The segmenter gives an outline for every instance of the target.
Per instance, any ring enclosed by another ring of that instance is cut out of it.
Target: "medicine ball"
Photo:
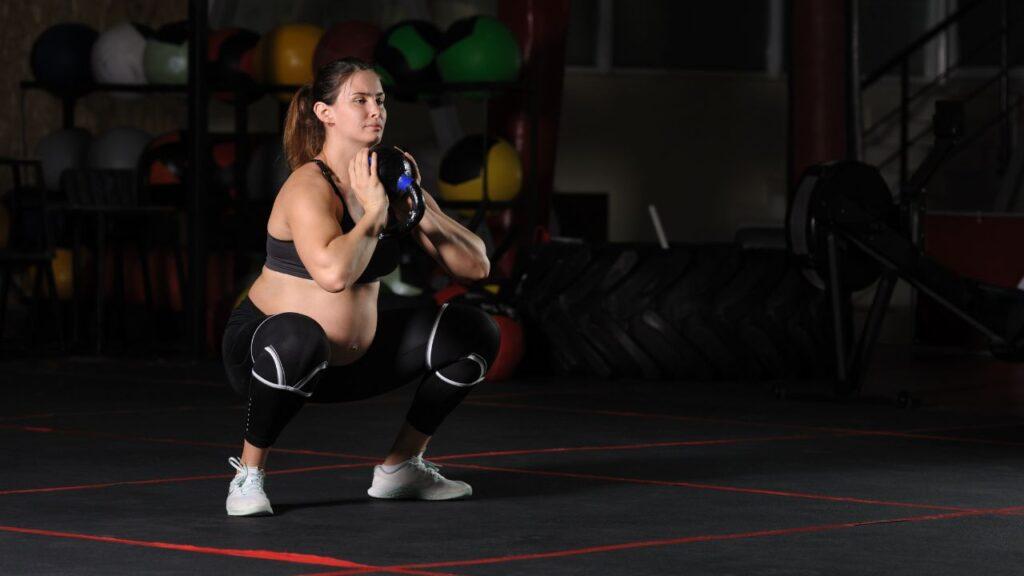
[[[254,68],[258,79],[267,84],[288,85],[301,85],[313,82],[313,54],[320,39],[324,32],[323,28],[308,24],[287,24],[276,27],[261,38],[255,52]],[[284,102],[291,100],[294,91],[277,92],[278,99]]]
[[[489,16],[476,16],[462,19],[452,24],[443,37],[443,47],[437,58],[437,65],[442,81],[452,83],[481,82],[510,82],[518,79],[521,61],[520,47],[513,33],[501,21]]]
[[[151,136],[144,131],[131,127],[119,127],[108,130],[96,138],[92,143],[89,150],[89,166],[93,168],[110,169],[135,170],[138,166],[139,160],[143,151],[151,140]]]
[[[254,59],[255,51],[261,36],[255,32],[238,28],[225,28],[211,31],[208,37],[207,61],[209,74],[214,85],[221,85],[233,88],[240,85],[244,89],[252,88],[255,83]],[[214,91],[214,97],[225,102],[233,102],[235,94],[232,90]],[[255,96],[254,92],[243,90],[252,100]]]
[[[174,185],[183,183],[188,161],[188,152],[185,145],[186,137],[184,131],[173,131],[159,135],[148,142],[140,158],[139,166],[143,173],[143,180],[146,185]]]
[[[437,84],[440,80],[435,63],[435,59],[440,47],[442,35],[439,29],[432,23],[420,20],[407,20],[396,24],[385,31],[377,45],[374,55],[375,62],[383,84],[390,94],[400,100],[411,101],[419,97],[428,99],[432,95],[423,92],[423,85]]]
[[[40,160],[43,172],[44,183],[47,189],[54,190],[59,189],[61,174],[68,169],[78,169],[86,166],[88,162],[89,149],[92,138],[91,134],[82,128],[74,128],[65,130],[58,130],[42,138],[35,147],[35,154]]]
[[[100,34],[91,51],[91,62],[93,78],[97,83],[130,84],[146,84],[143,62],[143,57],[147,38],[152,36],[152,31],[147,27],[132,23],[123,22]],[[130,96],[121,93],[120,97]]]
[[[143,63],[145,76],[148,83],[155,84],[186,84],[188,80],[188,22],[176,22],[162,26],[152,37],[147,39],[143,55]]]
[[[83,94],[92,83],[90,56],[93,46],[99,35],[97,31],[87,25],[79,23],[63,23],[49,27],[37,38],[32,47],[30,58],[31,69],[36,80],[48,89],[57,94],[70,96]]]
[[[443,198],[450,201],[480,201],[483,196],[484,154],[486,148],[487,188],[488,199],[496,201],[506,201],[515,198],[521,189],[522,181],[522,166],[517,152],[508,142],[500,138],[490,137],[485,140],[482,135],[470,135],[461,139],[447,151],[441,162],[439,178],[439,190]]]
[[[373,63],[375,48],[381,36],[381,30],[375,25],[369,22],[354,20],[336,23],[324,33],[316,47],[313,58],[313,68],[314,72],[331,62],[347,57],[354,57],[368,63]]]

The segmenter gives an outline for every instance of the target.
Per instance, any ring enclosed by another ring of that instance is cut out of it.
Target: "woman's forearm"
[[[376,248],[379,233],[384,229],[387,219],[387,208],[368,210],[349,232],[334,239],[329,246],[332,256],[332,260],[337,263],[339,291],[343,290],[360,277],[371,259]]]
[[[490,272],[490,263],[486,253],[486,246],[478,236],[444,213],[434,199],[424,192],[426,208],[424,216],[418,225],[418,230],[425,234],[437,251],[449,273],[458,279],[466,281],[475,281],[487,278]]]

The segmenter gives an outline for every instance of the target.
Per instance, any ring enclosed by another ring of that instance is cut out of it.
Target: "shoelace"
[[[229,457],[228,462],[236,471],[243,475],[235,483],[243,494],[251,487],[261,491],[263,487],[264,474],[258,472],[249,475],[249,468],[242,464],[238,457]]]
[[[440,465],[438,465],[421,457],[412,459],[412,465],[429,473],[434,480],[443,480],[444,478],[439,472]]]

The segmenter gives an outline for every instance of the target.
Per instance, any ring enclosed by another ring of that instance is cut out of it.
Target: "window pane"
[[[616,0],[614,7],[614,31],[613,62],[614,66],[677,69],[762,71],[765,67],[769,8],[769,0],[721,0],[717,2],[692,2],[677,0],[645,0],[641,2]]]
[[[941,14],[929,14],[930,5],[935,5],[934,0],[904,0],[896,3],[891,0],[859,0],[859,15],[861,71],[864,76],[875,71],[931,27],[930,19],[936,23],[945,17]],[[924,53],[928,50],[934,50],[934,44],[928,44],[911,56],[910,72],[916,76],[924,71]],[[899,74],[898,68],[888,72],[892,74]]]

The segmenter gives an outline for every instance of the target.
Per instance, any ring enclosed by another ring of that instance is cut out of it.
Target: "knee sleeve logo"
[[[273,362],[276,374],[276,381],[272,381],[267,378],[260,375],[257,371],[255,364],[251,374],[258,380],[269,387],[296,393],[304,397],[309,398],[313,393],[312,389],[307,391],[306,387],[320,371],[324,370],[328,365],[328,360],[316,365],[310,373],[302,377],[294,384],[290,385],[287,381],[287,375],[283,364],[275,348],[271,345],[264,348]]]
[[[461,360],[447,367],[441,369],[435,372],[439,379],[449,384],[460,387],[470,387],[475,385],[484,380],[488,368],[488,364],[484,358],[477,354],[472,353],[463,359],[473,362],[480,370],[479,375],[476,379],[470,382],[460,382],[445,376],[441,371],[445,369],[459,364]]]
[[[434,341],[442,315],[449,305],[446,301],[441,307],[436,317],[430,334],[428,340],[426,351],[426,364],[428,369],[433,369],[432,361],[431,359]]]

